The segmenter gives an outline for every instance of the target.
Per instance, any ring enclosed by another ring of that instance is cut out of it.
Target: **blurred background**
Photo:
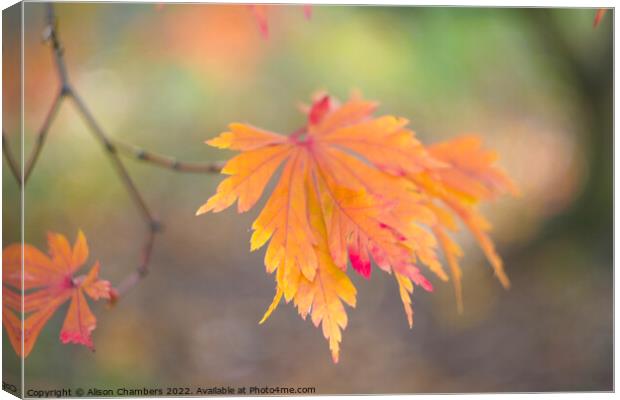
[[[358,291],[358,308],[350,309],[339,364],[333,365],[321,331],[299,317],[292,305],[281,305],[264,326],[257,323],[274,295],[274,280],[264,272],[263,251],[249,252],[250,225],[258,210],[239,216],[234,209],[195,218],[194,211],[213,193],[221,177],[214,174],[180,174],[127,159],[127,165],[151,208],[166,226],[157,239],[149,275],[112,309],[95,303],[98,326],[93,335],[97,351],[58,342],[67,304],[47,324],[25,365],[26,388],[93,387],[99,388],[232,385],[315,386],[318,394],[612,390],[612,63],[613,11],[608,11],[598,28],[593,29],[594,9],[529,9],[313,6],[312,19],[305,19],[302,6],[269,7],[270,39],[262,38],[253,13],[244,5],[62,4],[55,5],[71,80],[106,131],[115,138],[188,161],[217,161],[231,156],[202,144],[237,120],[280,132],[291,132],[305,122],[296,107],[318,89],[325,89],[343,100],[353,88],[382,103],[379,112],[407,117],[423,142],[431,143],[469,132],[481,133],[487,146],[498,150],[502,165],[523,190],[522,198],[504,198],[484,208],[494,227],[493,235],[513,286],[503,291],[469,234],[458,236],[464,247],[464,315],[457,314],[452,286],[434,279],[435,293],[414,292],[415,326],[409,331],[394,281],[376,270],[370,282],[353,275]],[[69,102],[63,105],[26,190],[26,241],[44,249],[46,230],[61,232],[73,241],[79,227],[89,238],[91,260],[101,260],[101,275],[116,284],[138,264],[145,226],[104,152]],[[25,2],[25,138],[27,154],[58,87],[50,47],[42,42],[45,5]],[[4,242],[19,240],[9,228],[18,222],[13,208],[19,193],[4,163]],[[6,116],[13,111],[5,101],[5,127],[14,151],[19,140],[17,119]],[[18,363],[4,336],[4,368]],[[5,85],[4,98],[17,95],[12,85]]]

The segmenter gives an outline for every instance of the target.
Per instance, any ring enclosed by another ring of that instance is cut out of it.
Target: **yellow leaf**
[[[279,303],[281,300],[283,293],[279,288],[277,288],[276,293],[272,302],[265,313],[262,318],[259,322],[259,324],[263,324],[270,316],[277,307]]]
[[[287,302],[293,301],[303,319],[310,315],[314,325],[321,325],[324,336],[328,339],[334,361],[338,360],[342,331],[348,322],[343,303],[354,305],[356,291],[345,272],[349,261],[356,272],[369,279],[372,262],[386,272],[395,274],[409,324],[414,323],[411,296],[415,284],[431,292],[433,284],[421,274],[418,265],[423,264],[443,282],[449,279],[438,257],[439,246],[443,249],[454,283],[458,308],[462,309],[461,271],[458,262],[461,250],[442,229],[457,230],[457,218],[464,222],[477,239],[503,285],[509,284],[501,261],[487,233],[491,226],[476,209],[476,205],[504,193],[517,193],[515,185],[495,164],[498,155],[483,148],[479,139],[471,135],[426,148],[407,127],[407,119],[389,115],[373,117],[376,103],[363,100],[357,95],[342,105],[323,92],[307,110],[307,123],[288,137],[246,125],[232,124],[229,131],[207,142],[213,146],[242,152],[227,163],[222,172],[228,176],[198,213],[223,210],[238,200],[238,212],[248,211],[256,204],[273,175],[283,165],[280,175],[262,210],[252,224],[251,251],[267,245],[264,261],[267,272],[275,274],[276,294],[261,323],[275,310],[283,296]]]
[[[394,275],[397,281],[399,288],[399,293],[404,307],[410,329],[413,327],[413,312],[412,305],[411,296],[413,292],[413,284],[409,278],[405,276],[398,273],[395,273]]]
[[[322,216],[321,208],[313,188],[309,184],[308,193],[308,204],[312,226],[319,234],[319,239],[315,247],[318,260],[318,267],[313,281],[302,276],[294,301],[303,317],[309,313],[315,326],[321,325],[324,337],[328,339],[333,361],[337,363],[339,359],[339,349],[342,338],[341,330],[345,329],[348,321],[343,301],[352,307],[356,305],[356,290],[347,275],[335,265],[330,255],[326,238],[326,230]]]

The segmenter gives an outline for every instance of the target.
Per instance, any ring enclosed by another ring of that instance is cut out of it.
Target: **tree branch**
[[[45,121],[30,162],[28,172],[32,170],[42,146],[48,129],[56,113],[61,100],[66,97],[72,100],[78,112],[82,117],[90,130],[103,146],[118,175],[140,212],[148,230],[146,244],[143,250],[142,260],[136,271],[122,282],[129,282],[135,280],[131,277],[135,275],[144,276],[148,271],[149,263],[155,235],[161,229],[161,225],[154,216],[123,163],[118,156],[115,145],[111,141],[109,137],[96,120],[86,104],[69,82],[69,77],[64,57],[64,51],[57,30],[57,22],[52,2],[47,4],[47,27],[44,33],[47,40],[51,42],[56,67],[61,88]],[[134,285],[125,283],[122,287],[124,292]]]
[[[148,151],[141,148],[112,139],[103,129],[74,87],[70,83],[64,55],[64,49],[58,33],[58,25],[53,4],[47,2],[46,25],[44,32],[44,39],[51,44],[52,51],[60,85],[60,89],[56,95],[39,131],[32,151],[24,168],[23,184],[25,185],[33,171],[46,140],[49,130],[57,115],[63,100],[70,98],[89,129],[102,145],[106,153],[124,186],[139,210],[147,228],[146,239],[142,250],[141,261],[137,268],[119,283],[117,291],[119,296],[123,295],[140,281],[148,272],[156,234],[160,231],[162,227],[151,211],[142,195],[119,156],[120,154],[161,167],[181,172],[198,173],[219,173],[224,163],[218,162],[210,163],[188,162],[181,162],[172,157],[167,156]],[[3,153],[12,172],[21,187],[20,170],[7,145],[5,132],[3,130]]]
[[[100,126],[84,102],[75,91],[74,89],[71,89],[69,96],[75,105],[79,113],[83,118],[93,134],[102,144],[106,153],[110,159],[124,185],[141,212],[145,221],[150,225],[154,226],[158,224],[140,192],[133,181],[124,165],[118,156],[115,145],[111,142],[107,135]]]
[[[70,99],[90,130],[102,145],[106,153],[124,186],[139,210],[142,218],[147,227],[146,239],[142,251],[141,261],[137,268],[118,284],[117,292],[120,297],[138,283],[148,272],[156,234],[162,229],[159,222],[154,216],[119,156],[121,154],[164,168],[182,172],[205,173],[212,173],[219,172],[222,167],[222,163],[201,163],[181,162],[171,157],[155,153],[112,139],[102,128],[85,102],[70,83],[64,56],[64,50],[58,34],[57,21],[53,4],[47,3],[46,26],[43,37],[51,44],[52,51],[60,85],[60,89],[53,102],[51,107],[37,136],[36,142],[25,169],[24,184],[34,168],[46,139],[48,131],[54,120],[63,99]],[[13,172],[19,180],[17,165],[9,153],[5,150],[5,156]],[[5,139],[3,131],[3,144]]]
[[[21,187],[22,182],[21,179],[20,169],[16,161],[13,157],[9,149],[5,131],[3,129],[2,134],[2,142],[3,154],[7,163],[19,186]]]
[[[24,186],[29,178],[35,166],[47,136],[50,127],[53,122],[54,121],[60,107],[63,96],[63,91],[61,90],[54,98],[52,105],[45,118],[42,126],[37,135],[35,144],[28,160],[25,165],[24,182]]]
[[[120,155],[121,154],[133,158],[137,160],[149,163],[159,167],[182,172],[195,173],[219,173],[223,166],[224,162],[199,163],[201,162],[187,162],[179,161],[175,158],[148,151],[142,148],[115,140],[113,142]]]
[[[132,288],[143,278],[148,274],[150,261],[154,243],[156,232],[152,230],[148,230],[147,237],[144,246],[143,246],[141,262],[135,271],[122,280],[117,287],[117,296],[121,297]]]
[[[46,18],[47,26],[43,32],[44,39],[50,42],[52,46],[55,63],[61,85],[61,92],[66,93],[69,85],[68,75],[66,65],[64,59],[64,51],[58,35],[57,24],[53,3],[47,3],[47,9]]]

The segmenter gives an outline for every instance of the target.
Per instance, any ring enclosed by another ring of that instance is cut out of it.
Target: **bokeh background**
[[[415,327],[409,331],[394,281],[379,272],[369,281],[352,277],[358,289],[358,307],[349,311],[350,323],[344,334],[340,364],[332,364],[326,341],[310,321],[301,320],[291,305],[282,305],[264,326],[257,323],[274,294],[274,279],[263,271],[263,251],[249,252],[249,228],[257,211],[238,216],[234,210],[195,218],[194,212],[213,192],[221,177],[213,174],[180,174],[130,160],[126,163],[150,206],[166,226],[157,240],[149,276],[112,309],[96,304],[95,354],[80,346],[62,345],[57,338],[67,305],[46,326],[25,365],[26,388],[93,387],[99,388],[232,385],[315,386],[318,394],[594,390],[612,390],[612,77],[613,11],[608,11],[599,27],[593,29],[594,9],[435,8],[314,6],[311,20],[305,18],[301,6],[274,6],[269,9],[270,38],[265,41],[250,10],[245,5],[59,4],[55,6],[71,79],[105,130],[117,139],[186,160],[215,161],[231,156],[202,144],[234,121],[247,122],[279,132],[291,132],[304,122],[296,107],[319,88],[345,99],[353,88],[381,102],[380,112],[406,116],[422,141],[429,143],[474,131],[501,154],[501,164],[519,184],[523,197],[502,199],[484,208],[495,226],[493,235],[514,285],[503,291],[471,237],[463,233],[465,314],[458,316],[451,285],[435,281],[435,293],[414,293]],[[103,276],[116,283],[137,265],[145,226],[105,154],[69,102],[62,108],[26,190],[26,240],[44,249],[48,229],[73,237],[81,227],[90,241],[91,260],[100,259]],[[25,3],[25,137],[27,153],[58,88],[50,50],[41,40],[45,14],[44,4]],[[11,230],[19,217],[12,208],[19,195],[4,164],[4,242],[19,239]],[[16,120],[5,106],[5,125],[13,150],[19,139]],[[18,361],[3,337],[5,369]],[[6,84],[4,97],[16,95]]]

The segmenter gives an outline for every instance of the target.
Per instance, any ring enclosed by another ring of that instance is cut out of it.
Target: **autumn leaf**
[[[87,242],[83,233],[79,231],[73,247],[63,235],[55,233],[48,233],[48,243],[49,255],[44,254],[35,247],[28,244],[12,244],[3,249],[3,297],[11,299],[20,296],[19,292],[23,282],[24,298],[24,313],[29,314],[25,317],[23,339],[24,345],[23,356],[28,357],[42,329],[60,306],[70,300],[70,305],[60,335],[61,343],[81,344],[94,350],[91,334],[96,326],[96,319],[90,309],[86,297],[96,300],[101,299],[110,299],[112,290],[108,281],[99,279],[99,262],[94,263],[87,275],[75,276],[76,272],[86,263],[89,253]],[[13,313],[21,314],[21,302],[9,301],[7,310],[3,309],[3,315],[8,315],[8,322],[4,324],[10,338],[17,334],[17,344],[11,339],[14,348],[18,355],[22,354],[21,348],[20,327],[15,334],[14,325],[21,320]],[[21,265],[23,251],[23,281],[21,276]]]
[[[3,308],[3,312],[2,317],[4,326],[11,345],[17,354],[21,354],[21,320],[16,316],[14,312]]]
[[[409,325],[413,324],[412,292],[415,284],[430,292],[434,288],[420,268],[425,267],[442,281],[450,279],[442,266],[439,253],[442,248],[454,282],[458,305],[462,308],[459,259],[462,251],[445,231],[458,229],[457,219],[461,220],[476,236],[502,284],[508,287],[508,279],[487,232],[490,226],[475,208],[480,201],[493,199],[504,192],[516,193],[516,188],[504,173],[495,166],[496,155],[481,147],[478,137],[468,136],[426,148],[408,127],[407,119],[390,115],[375,117],[376,103],[365,100],[355,93],[344,105],[326,94],[319,94],[307,108],[307,124],[287,136],[239,123],[230,124],[230,130],[206,142],[211,146],[242,152],[226,163],[221,172],[229,176],[219,184],[215,193],[196,213],[220,212],[237,202],[238,212],[245,212],[253,208],[262,196],[268,183],[279,174],[274,188],[252,226],[251,251],[267,245],[265,264],[268,273],[275,273],[276,295],[260,323],[265,321],[282,300],[293,301],[303,319],[309,314],[316,326],[321,326],[334,360],[338,361],[342,332],[348,322],[343,303],[355,306],[355,289],[346,274],[348,263],[363,277],[370,278],[373,264],[380,269],[395,276]]]
[[[268,15],[274,5],[264,4],[252,4],[248,6],[252,12],[255,18],[262,36],[266,39],[269,37],[269,28]],[[304,14],[307,19],[310,19],[312,15],[312,5],[304,5],[303,10]]]
[[[21,265],[22,255],[21,248],[13,248],[9,247],[3,251],[3,261],[2,276],[3,280],[2,289],[2,322],[11,345],[18,355],[21,354],[22,345],[21,342],[22,322],[20,318],[22,308],[21,281]],[[16,285],[12,288],[8,283],[10,279]]]
[[[395,273],[395,277],[397,281],[399,288],[399,293],[404,307],[410,329],[413,327],[413,312],[411,296],[414,289],[412,281],[407,277],[397,273]]]
[[[314,248],[318,262],[315,276],[311,280],[305,276],[301,276],[298,290],[295,296],[294,301],[299,313],[305,319],[310,312],[312,322],[317,327],[321,325],[324,336],[329,342],[329,347],[332,354],[333,361],[337,363],[339,359],[339,348],[341,340],[341,330],[345,329],[348,321],[343,302],[352,307],[356,306],[356,289],[346,274],[336,266],[330,254],[327,241],[326,227],[317,193],[310,181],[306,180],[306,192],[309,204],[308,209],[311,225],[318,238]]]
[[[596,28],[600,23],[607,10],[602,8],[597,10],[595,16],[593,24],[593,27]]]
[[[464,135],[448,141],[430,146],[429,153],[438,160],[444,163],[447,167],[424,172],[413,176],[413,180],[426,194],[429,199],[429,206],[434,210],[439,222],[433,226],[433,230],[440,244],[450,269],[457,299],[457,307],[461,313],[463,308],[461,280],[462,273],[458,261],[462,256],[461,248],[447,234],[446,229],[456,231],[457,225],[454,216],[461,220],[475,237],[494,270],[495,274],[506,289],[511,285],[504,270],[502,261],[496,251],[492,241],[488,235],[491,225],[477,209],[479,203],[485,200],[492,200],[503,194],[519,195],[519,191],[513,182],[499,167],[495,166],[498,156],[495,152],[484,149],[479,138],[474,135]]]

